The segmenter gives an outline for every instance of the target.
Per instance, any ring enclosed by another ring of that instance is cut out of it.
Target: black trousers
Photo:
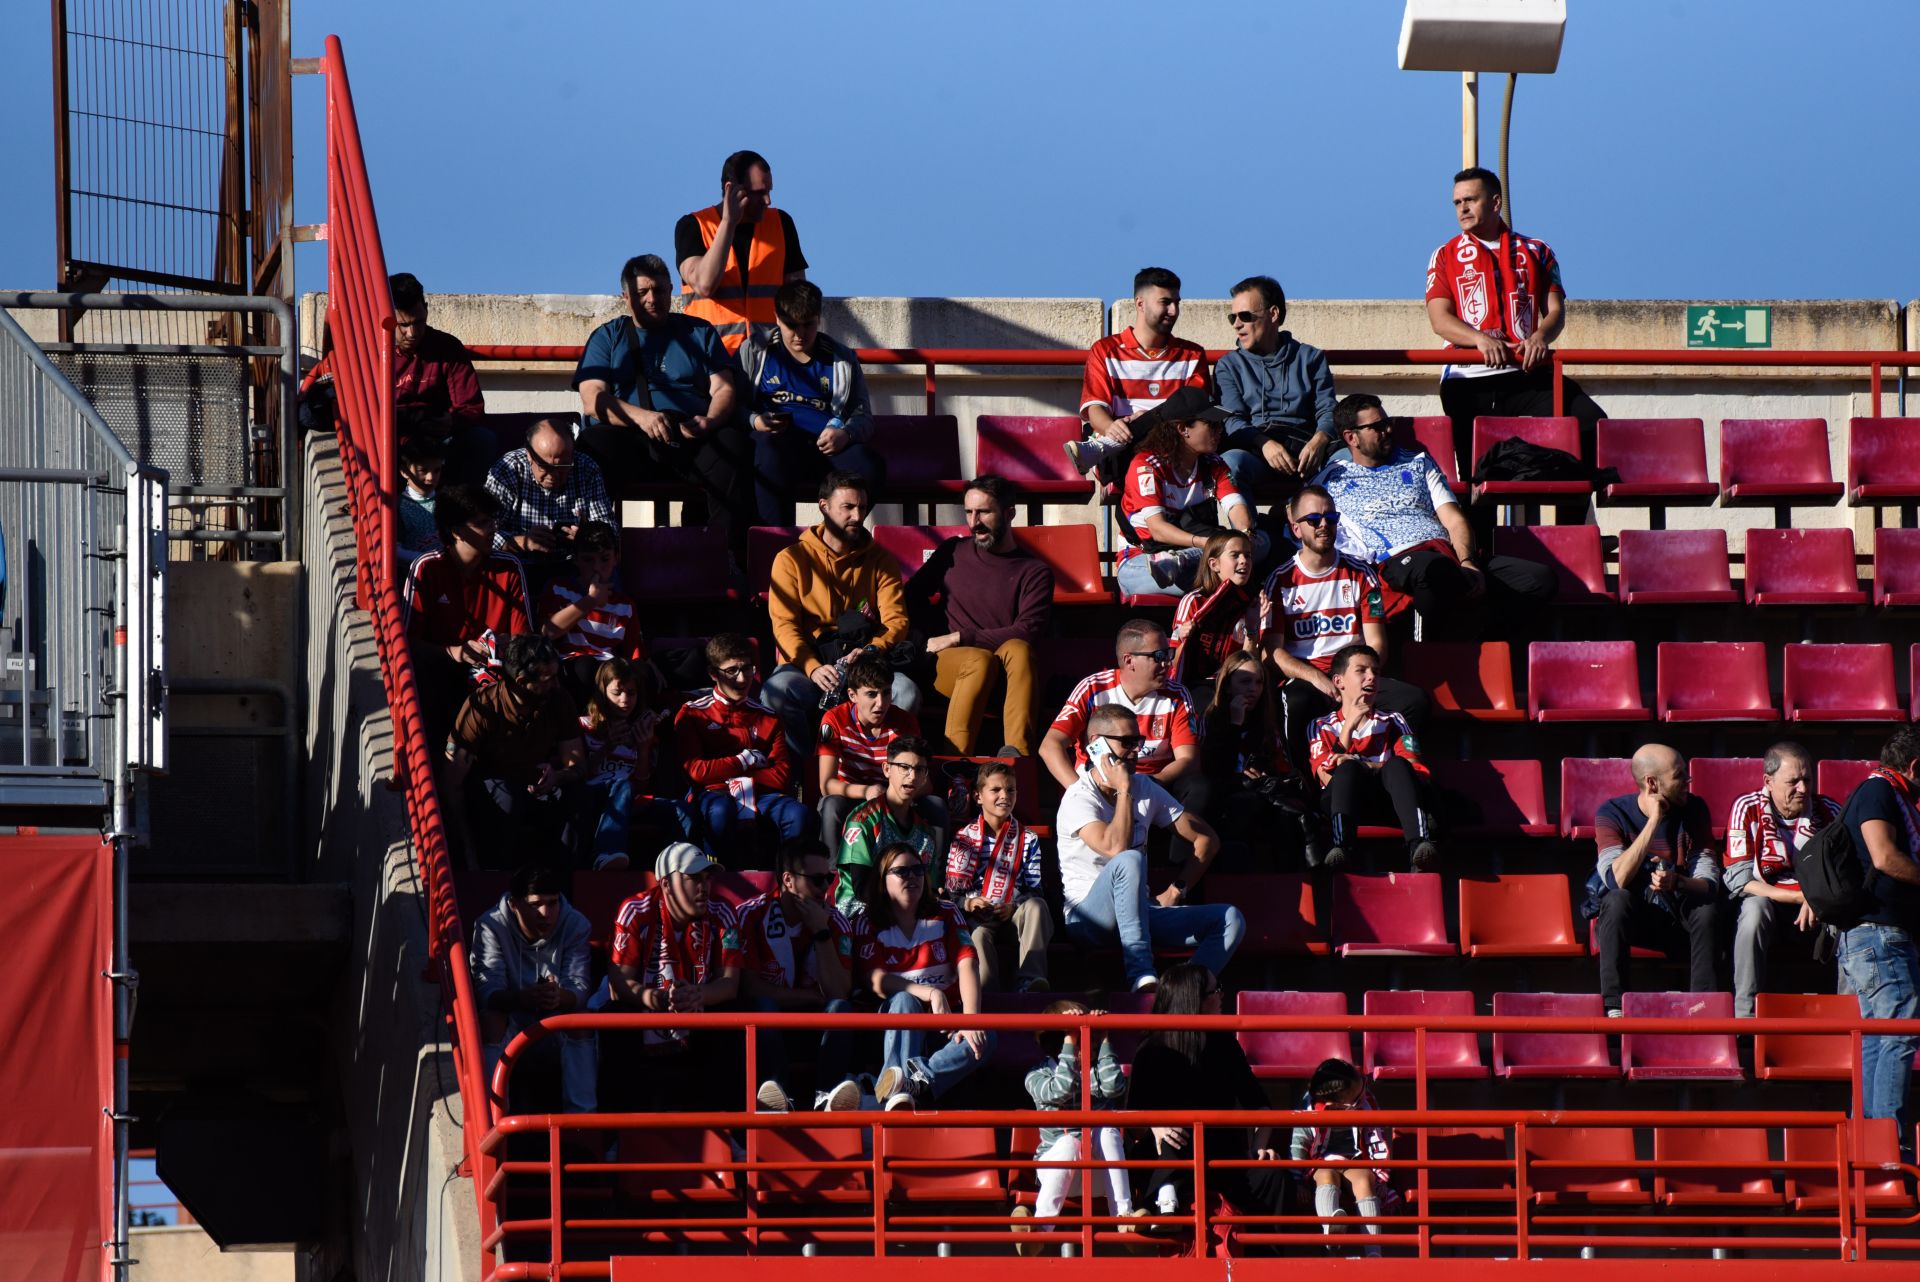
[[[576,440],[579,449],[596,460],[612,488],[639,483],[659,483],[677,480],[696,486],[707,501],[709,527],[720,527],[737,562],[745,564],[747,530],[752,520],[752,446],[748,429],[735,423],[721,427],[698,440],[660,444],[638,429],[603,423],[585,429]]]
[[[1336,766],[1322,795],[1322,807],[1332,824],[1334,845],[1349,847],[1363,818],[1390,808],[1409,845],[1431,835],[1430,819],[1422,804],[1420,780],[1406,759],[1395,756],[1376,769],[1353,759]]]
[[[1307,772],[1309,733],[1313,721],[1337,709],[1338,704],[1309,682],[1297,679],[1287,679],[1280,688],[1283,739],[1290,760],[1296,770]],[[1430,708],[1430,700],[1426,691],[1405,681],[1380,676],[1376,681],[1375,702],[1379,710],[1394,712],[1402,716],[1417,735],[1423,733]]]
[[[1504,555],[1483,559],[1484,593],[1478,600],[1469,599],[1470,583],[1464,571],[1449,553],[1430,546],[1421,546],[1393,555],[1381,566],[1382,576],[1390,586],[1410,596],[1424,623],[1427,639],[1478,637],[1483,630],[1488,616],[1512,618],[1531,615],[1551,603],[1558,589],[1553,569],[1538,563]]]
[[[1475,416],[1537,417],[1554,415],[1551,366],[1544,364],[1531,371],[1516,370],[1485,376],[1443,378],[1440,385],[1441,408],[1451,421],[1460,475],[1464,481],[1472,475],[1472,427]],[[1562,378],[1564,413],[1578,419],[1583,459],[1593,462],[1596,424],[1606,413],[1572,378]]]
[[[1196,760],[1178,777],[1170,781],[1157,780],[1185,809],[1201,819],[1207,819],[1211,805],[1213,784],[1206,774],[1200,762]],[[1176,833],[1171,838],[1169,849],[1170,860],[1177,866],[1184,865],[1193,855],[1193,844]]]
[[[1605,1009],[1620,1009],[1633,945],[1659,950],[1672,959],[1687,954],[1690,965],[1689,992],[1723,992],[1729,988],[1721,962],[1721,905],[1717,899],[1677,898],[1675,911],[1668,911],[1646,897],[1639,886],[1612,890],[1601,900],[1601,911],[1592,926],[1598,941],[1601,992]]]
[[[465,778],[465,799],[468,838],[476,861],[481,868],[509,870],[531,862],[566,868],[572,861],[574,820],[579,808],[578,792],[564,787],[539,798],[528,792],[524,783],[487,775],[478,767]]]

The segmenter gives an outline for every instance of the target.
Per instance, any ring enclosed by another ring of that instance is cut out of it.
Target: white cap
[[[669,874],[677,872],[692,875],[700,875],[720,865],[699,847],[687,842],[675,842],[666,846],[656,858],[655,873],[657,878],[664,881]]]

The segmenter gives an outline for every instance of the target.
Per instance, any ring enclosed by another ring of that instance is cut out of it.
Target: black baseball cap
[[[1135,425],[1149,428],[1168,422],[1210,421],[1224,423],[1229,417],[1226,411],[1211,401],[1203,389],[1184,385],[1153,409],[1146,411]]]

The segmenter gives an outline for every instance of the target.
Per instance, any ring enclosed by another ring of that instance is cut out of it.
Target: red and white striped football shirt
[[[1086,767],[1085,741],[1087,724],[1094,708],[1111,703],[1135,712],[1143,742],[1135,764],[1137,772],[1151,776],[1172,762],[1176,748],[1199,744],[1190,696],[1184,688],[1170,682],[1165,689],[1144,694],[1138,701],[1130,700],[1121,684],[1118,668],[1092,674],[1077,684],[1051,725],[1074,744],[1077,767]]]
[[[917,717],[897,707],[890,707],[879,729],[870,731],[859,722],[854,706],[850,702],[837,705],[823,714],[818,735],[818,755],[836,755],[836,778],[852,784],[884,784],[884,768],[888,746],[899,735],[917,736],[919,732]]]
[[[787,921],[779,892],[769,892],[746,902],[736,912],[746,973],[755,974],[769,986],[811,990],[819,986],[817,950],[804,926]],[[850,924],[837,909],[829,908],[830,927],[836,936],[836,954],[843,969],[852,969]]]
[[[1379,583],[1372,571],[1345,556],[1337,557],[1329,569],[1316,575],[1301,565],[1297,556],[1277,567],[1262,589],[1260,631],[1263,644],[1278,644],[1290,655],[1327,672],[1331,669],[1332,657],[1343,646],[1364,641],[1363,623],[1385,618]]]
[[[574,606],[586,610],[561,640],[562,658],[591,657],[602,660],[617,657],[636,663],[645,661],[646,650],[634,599],[617,589],[610,590],[608,599],[597,606],[587,604],[582,589],[572,582],[557,579],[543,592],[537,616],[543,624],[565,607]]]
[[[1177,514],[1212,499],[1223,524],[1230,509],[1247,503],[1233,482],[1229,469],[1219,455],[1199,455],[1188,474],[1181,476],[1169,460],[1153,452],[1141,451],[1130,463],[1121,500],[1122,509],[1134,532],[1143,543],[1154,538],[1145,521],[1151,516]],[[1121,562],[1141,554],[1147,549],[1129,545],[1118,551]]]
[[[938,916],[916,921],[910,933],[887,921],[883,926],[866,912],[853,918],[853,950],[857,986],[867,990],[875,973],[893,974],[913,983],[922,983],[944,990],[954,1010],[961,1006],[957,964],[976,958],[969,932],[955,907],[942,900]]]
[[[1149,352],[1140,346],[1130,326],[1098,340],[1090,347],[1083,373],[1081,414],[1091,405],[1101,405],[1119,419],[1156,406],[1182,386],[1208,387],[1208,367],[1204,348],[1186,340],[1172,337],[1164,348]]]

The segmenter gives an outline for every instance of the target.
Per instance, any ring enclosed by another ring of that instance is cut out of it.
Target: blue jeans
[[[1864,923],[1841,933],[1838,965],[1857,997],[1863,1019],[1913,1019],[1920,1015],[1920,953],[1908,931],[1898,926]],[[1912,1116],[1906,1102],[1914,1055],[1920,1035],[1865,1035],[1862,1047],[1863,1115],[1868,1118],[1896,1118],[1903,1150],[1911,1140]]]
[[[1246,931],[1244,915],[1232,905],[1201,904],[1166,907],[1155,904],[1149,891],[1145,855],[1137,850],[1126,850],[1110,859],[1084,898],[1066,909],[1065,920],[1069,936],[1086,948],[1119,945],[1129,985],[1157,975],[1154,948],[1194,947],[1193,961],[1220,976]]]
[[[1204,548],[1194,547],[1175,550],[1172,554],[1177,560],[1177,572],[1171,585],[1162,585],[1154,579],[1151,567],[1153,553],[1141,552],[1122,561],[1116,573],[1116,581],[1121,593],[1132,596],[1162,596],[1173,602],[1192,589],[1204,556]],[[1264,532],[1255,529],[1251,535],[1255,562],[1264,562],[1270,547],[1270,541]]]
[[[702,792],[698,803],[714,853],[724,862],[745,866],[734,861],[748,835],[743,831],[755,823],[757,817],[722,787]],[[810,808],[790,796],[764,793],[757,797],[758,819],[772,826],[782,843],[810,836],[815,830],[816,816]]]
[[[822,715],[820,703],[822,691],[797,664],[782,664],[766,677],[760,691],[760,701],[781,718],[791,747],[797,758],[810,762]],[[921,693],[913,680],[904,673],[894,673],[892,684],[893,703],[905,712],[917,713],[922,703]]]
[[[990,1030],[986,1034],[986,1043],[978,1060],[965,1042],[952,1040],[943,1032],[917,1029],[887,1029],[884,1035],[883,1067],[897,1067],[909,1077],[927,1083],[930,1097],[937,1100],[992,1058],[996,1038]],[[894,994],[885,1007],[887,1013],[925,1014],[930,1007],[905,991]],[[941,1043],[930,1055],[926,1054],[927,1045],[936,1039]]]
[[[691,809],[679,801],[640,794],[629,776],[622,776],[586,784],[583,817],[595,823],[591,852],[595,860],[614,854],[630,854],[629,842],[631,829],[636,822],[670,832],[676,840],[697,841],[697,822]]]
[[[886,470],[884,458],[868,444],[852,444],[836,455],[824,455],[818,448],[818,438],[794,427],[779,433],[753,432],[753,469],[757,520],[762,525],[787,525],[794,517],[797,496],[803,495],[810,503],[813,489],[830,470],[845,470],[865,475],[874,494],[886,494]]]
[[[558,1054],[564,1111],[571,1113],[592,1113],[598,1108],[597,1083],[598,1050],[597,1035],[589,1029],[568,1033],[553,1032],[534,1046],[524,1063]],[[486,1042],[483,1047],[483,1063],[487,1082],[491,1084],[495,1070],[503,1056],[504,1045],[539,1016],[530,1012],[515,1012],[509,1017],[505,1033],[499,1042]]]

